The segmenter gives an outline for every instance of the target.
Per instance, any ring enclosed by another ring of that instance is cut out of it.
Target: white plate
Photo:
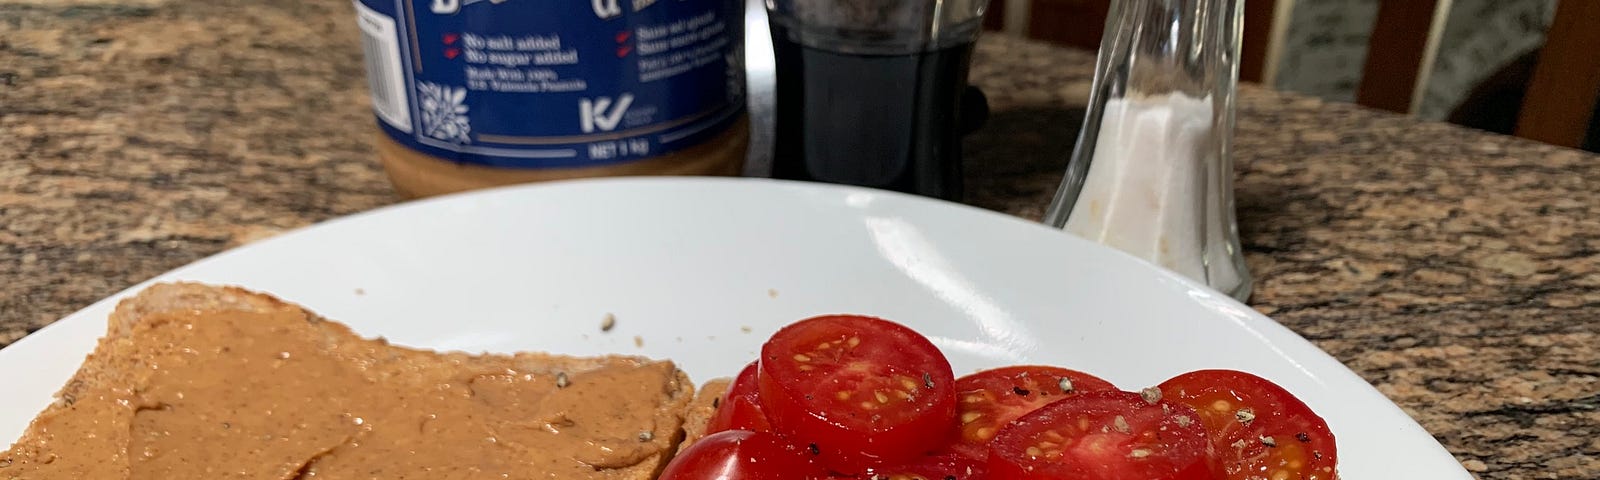
[[[1338,440],[1344,479],[1471,479],[1435,440],[1382,395],[1334,359],[1277,323],[1216,292],[1127,256],[1021,219],[954,204],[874,190],[750,179],[613,179],[517,187],[410,203],[343,218],[217,255],[155,278],[234,284],[267,291],[352,325],[358,332],[408,345],[471,351],[541,350],[574,354],[627,353],[674,359],[697,380],[732,375],[751,358],[766,335],[788,322],[819,313],[848,312],[882,316],[911,325],[946,350],[959,375],[980,368],[1026,362],[1064,365],[1098,374],[1128,389],[1150,386],[1178,372],[1202,368],[1235,368],[1263,375],[1295,392],[1327,419]],[[6,394],[0,396],[0,439],[14,439],[91,350],[115,302],[141,285],[82,310],[0,351]],[[602,334],[598,327],[608,312],[618,319],[614,331]]]

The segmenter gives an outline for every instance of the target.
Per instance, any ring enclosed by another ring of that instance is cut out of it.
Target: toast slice
[[[533,353],[474,355],[407,348],[357,336],[349,328],[274,297],[237,288],[183,283],[156,285],[119,304],[94,352],[12,447],[0,453],[0,479],[98,479],[503,478],[649,480],[666,464],[684,435],[683,417],[695,395],[692,382],[670,362],[620,356],[584,358]]]

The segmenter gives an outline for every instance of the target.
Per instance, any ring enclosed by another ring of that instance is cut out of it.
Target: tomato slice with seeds
[[[1332,480],[1336,478],[1336,452],[1334,438],[1325,421],[1291,393],[1270,381],[1252,374],[1229,370],[1202,370],[1183,374],[1163,382],[1159,388],[1166,399],[1191,406],[1196,410],[1207,429],[1227,480],[1263,479],[1282,480]]]
[[[1050,403],[1084,392],[1118,390],[1111,383],[1089,374],[1064,368],[1045,366],[1014,366],[983,371],[956,379],[957,416],[961,432],[952,448],[979,459],[987,457],[987,445],[1001,429],[1020,417]]]
[[[1214,474],[1209,439],[1194,410],[1187,406],[1162,400],[1148,401],[1139,394],[1119,391],[1101,391],[1079,394],[1045,406],[1018,419],[1000,432],[990,444],[988,475],[1011,480],[1211,480]]]
[[[814,458],[806,448],[773,433],[730,430],[710,435],[697,441],[675,457],[663,470],[658,480],[818,480],[827,478],[825,470],[814,462]]]
[[[833,315],[806,319],[779,330],[763,345],[758,372],[759,398],[774,431],[817,446],[823,466],[847,475],[859,474],[873,467],[899,464],[944,446],[953,432],[955,413],[954,378],[947,360],[929,340],[908,328],[882,319],[861,316]]]
[[[758,362],[752,362],[744,368],[730,385],[721,400],[715,413],[709,421],[706,430],[707,434],[730,430],[742,430],[762,432],[771,430],[770,423],[761,409],[757,386]]]

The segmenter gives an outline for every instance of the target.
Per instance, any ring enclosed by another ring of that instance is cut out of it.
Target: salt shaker
[[[1046,215],[1045,222],[1073,234],[1131,253],[1241,300],[1249,296],[1251,285],[1240,247],[1234,213],[1230,145],[1234,122],[1234,103],[1241,30],[1241,0],[1113,0],[1100,50],[1086,120],[1062,183]]]

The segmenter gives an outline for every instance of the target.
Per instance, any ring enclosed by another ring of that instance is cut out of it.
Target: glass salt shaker
[[[1234,212],[1230,143],[1234,124],[1234,109],[1241,31],[1241,0],[1113,0],[1100,50],[1086,119],[1064,179],[1043,220],[1074,235],[1117,248],[1204,283],[1241,301],[1250,296],[1251,284],[1240,247]]]

